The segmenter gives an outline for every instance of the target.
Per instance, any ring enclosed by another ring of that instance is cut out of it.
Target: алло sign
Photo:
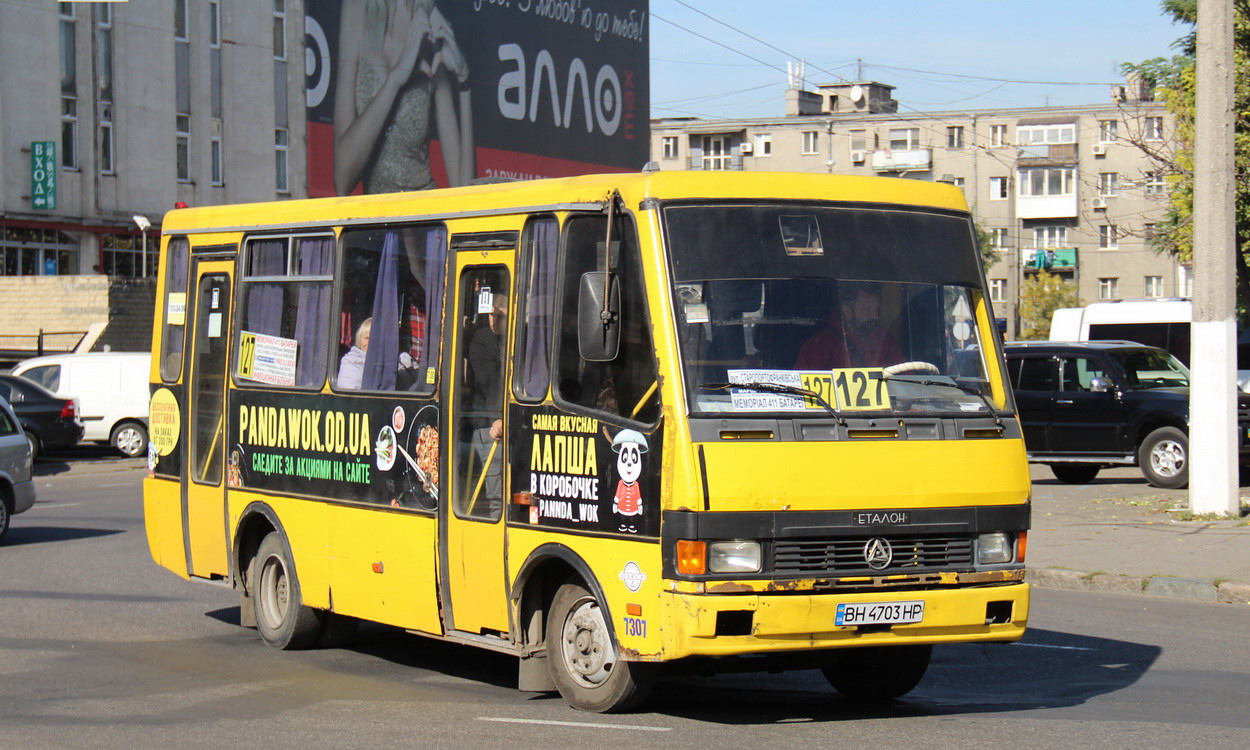
[[[57,207],[56,186],[57,165],[56,154],[56,145],[54,141],[37,141],[31,143],[31,193],[32,209],[53,210]]]

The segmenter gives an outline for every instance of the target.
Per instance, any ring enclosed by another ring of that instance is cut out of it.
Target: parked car
[[[12,516],[24,512],[34,504],[36,493],[32,477],[32,456],[17,416],[5,399],[0,398],[0,544],[4,540],[11,525]]]
[[[1040,341],[1006,343],[1005,353],[1029,460],[1049,465],[1057,478],[1066,483],[1091,482],[1103,467],[1115,465],[1137,465],[1151,485],[1166,488],[1186,487],[1189,473],[1188,442],[1189,370],[1165,350],[1129,341],[1068,342]],[[1247,429],[1250,425],[1250,395],[1239,394],[1239,452],[1243,465],[1250,457]]]
[[[84,440],[111,444],[126,456],[135,457],[146,455],[148,438],[149,376],[151,357],[146,353],[117,353],[109,352],[44,356],[20,362],[13,370],[13,374],[32,380],[58,396],[76,398],[79,408],[79,417],[85,428]]]
[[[77,418],[77,405],[74,399],[55,396],[44,388],[24,378],[11,375],[0,375],[0,397],[9,403],[18,420],[30,449],[32,462],[46,448],[68,447],[76,444],[82,439],[84,428]]]

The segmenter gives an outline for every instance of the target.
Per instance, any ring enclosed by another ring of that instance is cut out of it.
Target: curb
[[[1250,583],[1161,576],[1137,577],[1051,568],[1027,570],[1026,582],[1040,589],[1070,590],[1108,593],[1131,593],[1157,597],[1217,603],[1250,604]]]

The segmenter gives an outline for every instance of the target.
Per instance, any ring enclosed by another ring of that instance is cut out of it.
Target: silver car
[[[0,397],[0,543],[4,540],[9,530],[12,516],[27,510],[35,503],[35,488],[32,478],[32,460],[30,446],[16,416],[7,401]]]

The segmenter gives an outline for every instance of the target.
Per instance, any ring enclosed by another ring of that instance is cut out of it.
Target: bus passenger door
[[[450,477],[449,500],[441,505],[441,583],[447,628],[474,634],[503,634],[509,631],[507,599],[504,507],[508,475],[504,399],[508,360],[507,345],[511,251],[461,252],[456,257],[455,303],[448,320],[453,348],[444,376],[451,408],[448,416]]]
[[[184,462],[182,509],[187,568],[190,575],[204,578],[228,576],[224,470],[226,385],[229,347],[231,279],[234,261],[194,259],[191,269],[193,295],[189,295],[187,317],[194,325],[186,340],[185,362],[190,364],[187,425],[189,437],[187,458]]]

